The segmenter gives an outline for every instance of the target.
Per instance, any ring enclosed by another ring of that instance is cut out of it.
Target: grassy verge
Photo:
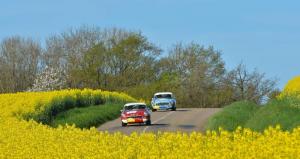
[[[291,101],[291,99],[285,99],[283,100],[275,100],[270,102],[259,110],[255,114],[250,120],[249,119],[245,125],[245,126],[250,128],[253,130],[258,131],[262,131],[266,128],[270,126],[276,126],[278,123],[282,128],[284,130],[291,130],[296,127],[300,125],[300,108],[296,104],[300,102]]]
[[[81,90],[77,89],[72,90],[66,90],[45,92],[27,93],[22,95],[31,100],[27,100],[32,104],[31,106],[35,108],[33,110],[31,107],[30,111],[26,111],[22,114],[21,108],[18,112],[14,112],[14,116],[19,116],[24,119],[28,120],[32,119],[38,122],[49,125],[51,124],[53,120],[59,113],[67,111],[75,108],[92,106],[93,105],[102,105],[106,103],[123,103],[132,102],[137,100],[123,93],[105,91],[97,90],[85,89]]]
[[[208,130],[218,130],[220,126],[221,127],[226,130],[232,131],[236,129],[237,126],[241,126],[244,127],[244,126],[249,119],[252,118],[255,113],[259,108],[260,107],[251,102],[243,101],[240,102],[236,102],[228,106],[224,107],[222,111],[216,114],[210,118],[206,126],[207,131]]]
[[[250,102],[237,102],[225,107],[223,110],[210,118],[206,126],[206,129],[211,130],[216,130],[220,127],[227,130],[232,131],[236,129],[238,125],[239,126],[252,129],[252,130],[261,132],[270,126],[274,127],[279,124],[283,130],[287,130],[289,131],[296,127],[300,126],[300,100],[292,98],[287,98],[285,99],[277,100],[273,100],[263,106],[258,106]]]
[[[57,114],[54,119],[50,125],[56,127],[59,125],[65,125],[66,123],[70,124],[74,124],[77,126],[75,127],[84,128],[89,128],[93,126],[97,126],[102,124],[110,120],[116,119],[120,114],[120,109],[122,108],[122,104],[111,103],[107,103],[103,105],[90,106],[88,107],[70,109],[70,110]]]

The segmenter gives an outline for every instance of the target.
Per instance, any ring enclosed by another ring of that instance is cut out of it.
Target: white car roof
[[[167,94],[171,94],[172,95],[174,93],[170,92],[157,92],[159,93],[155,93],[154,96],[159,95]]]
[[[124,107],[132,105],[147,105],[144,103],[128,103],[124,105]]]

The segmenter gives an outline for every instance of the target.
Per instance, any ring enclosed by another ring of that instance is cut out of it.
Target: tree
[[[29,91],[36,92],[43,91],[47,91],[58,90],[66,88],[66,78],[65,74],[63,70],[59,68],[48,67],[46,66],[44,70],[39,74],[37,76],[32,87],[27,90]]]
[[[2,41],[0,45],[0,75],[1,73],[0,80],[0,92],[13,92],[22,91],[29,87],[32,84],[36,74],[39,71],[40,57],[42,50],[39,43],[29,38],[27,39],[17,36],[7,38]]]
[[[149,83],[154,80],[155,76],[154,68],[156,61],[156,56],[158,56],[160,51],[153,44],[149,43],[145,37],[138,33],[132,33],[122,37],[112,37],[113,44],[109,45],[105,44],[105,42],[101,42],[96,45],[87,51],[84,55],[80,70],[79,68],[76,72],[82,79],[82,84],[89,87],[105,89],[112,90],[121,90],[125,91],[137,85]]]
[[[181,43],[176,44],[165,54],[161,54],[162,51],[154,44],[150,42],[141,32],[133,31],[117,28],[112,28],[102,29],[97,27],[81,26],[83,27],[69,29],[59,34],[54,35],[46,39],[45,44],[45,48],[41,48],[40,43],[29,38],[27,39],[18,36],[7,38],[1,41],[0,46],[0,92],[14,92],[27,90],[29,88],[34,91],[45,91],[66,88],[88,88],[110,90],[124,91],[137,98],[151,99],[152,94],[159,91],[171,91],[175,93],[177,97],[178,104],[182,106],[193,107],[220,107],[238,100],[250,100],[260,104],[267,97],[275,98],[277,92],[274,89],[276,80],[266,78],[264,74],[257,71],[249,72],[243,64],[230,71],[225,69],[225,65],[220,52],[212,47],[205,47],[196,43],[189,43],[185,45]]]
[[[96,27],[81,26],[83,27],[68,30],[58,35],[54,35],[46,40],[46,50],[43,56],[44,61],[43,64],[50,66],[59,66],[64,69],[68,76],[67,82],[69,87],[74,88],[81,88],[86,87],[108,89],[110,90],[117,89],[125,90],[130,85],[131,85],[137,81],[127,79],[134,77],[139,81],[147,79],[142,77],[138,73],[148,74],[149,66],[152,65],[155,58],[159,55],[160,51],[155,45],[149,42],[146,37],[139,32],[130,31],[123,29],[113,28],[103,29]],[[135,68],[144,69],[139,71],[135,70]]]
[[[161,62],[164,64],[161,71],[162,72],[174,74],[178,76],[177,78],[180,79],[180,83],[176,92],[180,98],[179,99],[179,103],[181,102],[188,106],[199,107],[219,107],[222,103],[221,99],[216,100],[216,95],[220,94],[222,90],[218,89],[221,87],[221,80],[225,72],[224,63],[219,52],[212,47],[205,48],[198,44],[192,43],[185,45],[179,43],[174,46],[170,51],[168,56],[162,59]]]
[[[234,69],[227,74],[227,80],[231,83],[234,95],[233,96],[233,100],[237,101],[242,100],[247,100],[252,101],[258,104],[262,103],[265,98],[271,95],[271,93],[275,90],[276,80],[272,79],[268,79],[266,78],[264,73],[260,73],[256,70],[252,71],[254,72],[249,72],[244,64],[241,63]]]

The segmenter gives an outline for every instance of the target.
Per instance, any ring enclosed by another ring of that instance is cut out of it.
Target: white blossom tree
[[[44,70],[39,74],[37,76],[35,80],[33,85],[28,91],[34,92],[45,91],[58,90],[66,88],[66,76],[63,69],[59,68],[55,68],[46,66]]]

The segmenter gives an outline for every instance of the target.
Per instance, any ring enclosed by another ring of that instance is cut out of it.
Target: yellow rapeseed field
[[[280,95],[280,97],[291,96],[296,96],[300,97],[300,76],[298,76],[294,78],[289,81]]]
[[[98,96],[103,96],[117,100],[132,101],[133,99],[125,94],[92,90],[66,90],[40,93],[28,93],[6,94],[0,95],[0,158],[107,158],[111,159],[116,158],[234,158],[300,158],[300,128],[296,128],[291,132],[282,132],[279,127],[274,128],[270,128],[261,133],[254,132],[248,129],[239,128],[234,132],[230,133],[226,131],[221,130],[219,135],[214,132],[207,132],[205,135],[198,132],[188,134],[179,132],[177,133],[157,133],[159,134],[148,133],[140,134],[134,133],[128,136],[120,133],[111,134],[106,132],[98,132],[95,128],[82,130],[71,126],[67,126],[56,128],[52,128],[46,125],[40,124],[33,120],[27,121],[22,119],[22,115],[30,113],[38,114],[50,107],[49,103],[55,99],[70,99],[83,98],[84,100],[91,101]]]

